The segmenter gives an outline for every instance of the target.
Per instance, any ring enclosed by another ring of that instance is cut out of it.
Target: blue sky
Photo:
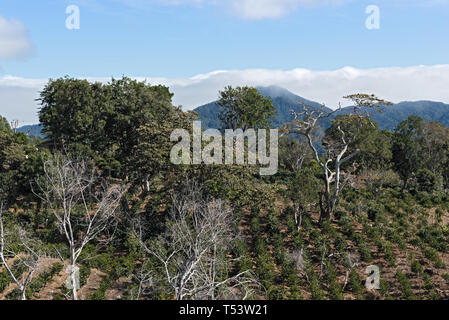
[[[105,81],[112,76],[142,77],[170,86],[175,93],[175,102],[189,109],[216,98],[217,90],[228,84],[268,85],[273,84],[282,85],[297,94],[329,104],[335,104],[339,98],[353,90],[370,90],[394,101],[420,99],[430,99],[449,102],[447,67],[449,68],[449,0],[108,0],[0,0],[0,113],[27,123],[36,121],[37,106],[34,100],[47,79],[68,75],[81,78],[94,78]],[[66,9],[70,4],[80,7],[80,30],[68,30],[65,25]],[[368,15],[365,11],[368,5],[377,5],[380,10],[380,30],[369,30],[364,26]]]
[[[4,1],[0,3],[0,15],[8,19],[18,19],[27,29],[34,49],[24,58],[0,62],[3,74],[34,78],[53,77],[66,75],[103,77],[124,75],[163,77],[185,77],[216,70],[242,69],[253,68],[290,69],[299,67],[317,70],[331,70],[350,65],[359,68],[444,64],[449,62],[449,2],[428,0],[344,1],[340,5],[327,1],[302,1],[290,11],[277,17],[260,18],[247,18],[223,0],[217,4],[207,1],[182,0],[176,2],[153,0],[129,1],[125,0],[85,1],[44,0],[34,1],[24,0]],[[78,4],[81,14],[81,30],[69,30],[65,29],[66,7],[70,4]],[[381,30],[369,30],[365,28],[366,13],[365,8],[370,4],[377,4],[381,11]]]

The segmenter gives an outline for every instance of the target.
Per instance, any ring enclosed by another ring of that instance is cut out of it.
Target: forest
[[[173,145],[172,132],[177,129],[192,131],[192,122],[198,119],[198,114],[173,105],[171,89],[124,77],[103,83],[65,77],[48,81],[39,98],[39,118],[44,138],[18,131],[0,116],[0,300],[441,300],[449,298],[449,128],[436,121],[428,121],[414,115],[405,118],[392,130],[380,129],[371,115],[392,108],[392,104],[372,94],[356,93],[343,98],[352,107],[345,113],[298,101],[290,122],[275,126],[276,111],[271,100],[252,87],[226,87],[218,93],[217,114],[218,130],[278,129],[278,171],[272,175],[260,175],[261,162],[240,164],[172,163],[170,156]],[[252,146],[244,140],[244,150]]]

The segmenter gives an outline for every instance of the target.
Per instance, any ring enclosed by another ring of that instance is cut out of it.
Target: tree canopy
[[[270,127],[271,123],[270,118],[275,117],[275,109],[270,99],[261,95],[256,88],[248,87],[238,87],[234,88],[228,85],[224,90],[219,92],[220,98],[218,102],[218,105],[220,109],[219,118],[222,123],[222,129],[232,129],[234,130],[240,128],[244,130],[251,128],[255,129],[260,128],[265,128]]]

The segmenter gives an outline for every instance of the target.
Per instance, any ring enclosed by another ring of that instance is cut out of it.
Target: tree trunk
[[[297,205],[295,209],[295,213],[294,216],[295,220],[295,224],[297,228],[298,231],[300,231],[300,227],[301,228],[304,211],[304,209],[301,205]]]
[[[147,175],[145,178],[145,187],[147,192],[150,192],[150,185],[149,178]]]
[[[71,255],[70,274],[70,279],[72,288],[72,299],[74,300],[78,300],[77,293],[77,285],[76,280],[75,265],[76,267],[75,260],[75,254],[73,246],[71,249]]]
[[[325,192],[322,192],[320,196],[320,222],[329,221],[331,220],[333,208],[332,210],[330,202],[328,196],[326,196]]]
[[[402,192],[403,192],[407,189],[408,185],[408,180],[410,179],[406,178],[405,178],[403,182]]]
[[[21,300],[23,301],[27,300],[26,296],[26,292],[25,288],[19,288],[19,289],[21,293]]]

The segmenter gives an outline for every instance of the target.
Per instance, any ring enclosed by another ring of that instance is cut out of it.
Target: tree
[[[0,261],[5,268],[11,279],[16,285],[20,293],[20,300],[26,300],[26,292],[27,288],[31,282],[41,259],[41,255],[37,247],[38,243],[29,237],[27,232],[23,229],[19,227],[14,227],[9,230],[6,230],[3,219],[3,202],[0,205]],[[8,261],[8,260],[14,262],[12,267]],[[20,273],[17,275],[14,273]]]
[[[354,159],[363,170],[370,169],[379,170],[387,168],[390,166],[392,157],[391,144],[392,136],[391,132],[384,130],[378,130],[378,124],[374,121],[371,120],[363,122],[359,133],[350,146],[350,150],[360,150],[359,154]]]
[[[241,129],[244,131],[252,127],[253,129],[270,127],[271,123],[270,118],[275,116],[276,110],[270,99],[260,94],[256,88],[246,87],[240,87],[234,88],[228,85],[224,90],[219,92],[220,98],[217,104],[220,108],[219,119],[221,120],[223,127],[222,129]]]
[[[304,165],[314,158],[306,142],[298,139],[291,139],[287,137],[282,137],[279,141],[279,150],[280,148],[279,157],[280,167],[292,173],[299,173]]]
[[[449,128],[436,121],[430,121],[422,123],[422,139],[424,152],[423,156],[425,163],[426,168],[430,170],[434,175],[440,176],[445,168],[445,165],[449,158]]]
[[[94,167],[85,160],[74,160],[60,156],[55,156],[51,159],[46,161],[44,165],[44,176],[36,181],[37,189],[35,194],[46,203],[56,219],[58,229],[65,238],[70,249],[70,278],[72,290],[72,298],[77,301],[77,293],[75,273],[76,263],[84,248],[90,242],[97,239],[112,226],[117,216],[117,209],[126,188],[119,184],[111,184],[101,180],[95,171]]]
[[[298,112],[292,111],[295,119],[292,123],[287,126],[287,130],[291,133],[296,133],[305,137],[311,150],[314,154],[314,158],[321,168],[323,173],[324,187],[320,197],[321,221],[332,219],[333,213],[342,190],[348,182],[351,176],[351,170],[342,171],[342,166],[351,162],[352,166],[347,167],[355,170],[356,164],[352,159],[360,153],[360,149],[351,149],[351,144],[356,140],[364,126],[371,121],[368,112],[362,112],[368,109],[379,109],[383,106],[392,104],[384,100],[378,98],[373,95],[359,94],[354,94],[344,98],[351,100],[355,105],[352,112],[342,117],[338,117],[332,121],[332,126],[328,129],[322,142],[325,152],[324,159],[321,158],[313,140],[313,132],[318,126],[318,121],[328,118],[341,109],[341,107],[333,112],[325,112],[324,109],[320,110],[313,109],[303,104],[303,112]]]
[[[148,190],[149,177],[161,168],[161,161],[168,159],[170,152],[166,150],[171,131],[176,128],[186,128],[191,115],[172,105],[172,94],[166,86],[156,86],[124,77],[120,79],[112,79],[108,84],[90,83],[86,80],[66,78],[50,81],[41,93],[40,99],[42,107],[39,113],[40,120],[48,137],[56,148],[72,154],[93,158],[102,171],[104,176],[111,176],[139,183],[143,180]]]
[[[12,131],[10,125],[6,119],[7,118],[3,118],[5,117],[0,116],[0,131],[7,133],[12,133]]]
[[[42,164],[42,160],[47,154],[46,150],[42,150],[38,149],[29,143],[27,136],[23,133],[7,133],[0,131],[0,195],[9,203],[11,203],[21,196],[26,196],[31,195],[30,181],[32,181],[41,170]]]
[[[416,175],[416,179],[418,190],[426,192],[431,193],[437,189],[438,181],[437,177],[431,170],[427,169],[421,169],[417,171]]]
[[[411,116],[399,124],[395,130],[393,137],[392,149],[394,168],[397,171],[403,182],[403,191],[407,188],[409,180],[419,169],[423,167],[423,140],[422,136],[423,124],[424,122],[422,118],[415,116]]]
[[[301,227],[304,215],[307,211],[308,205],[319,202],[316,190],[320,188],[321,182],[316,176],[317,168],[318,165],[314,162],[310,162],[299,171],[288,181],[288,193],[294,204],[294,217],[296,226],[299,230]]]
[[[173,206],[166,227],[166,231],[157,239],[149,239],[141,220],[135,222],[135,234],[145,252],[149,255],[156,258],[161,264],[165,279],[177,300],[193,299],[197,300],[212,299],[247,299],[251,291],[249,285],[254,285],[255,281],[250,276],[249,270],[230,276],[230,262],[227,256],[230,252],[232,243],[236,236],[233,226],[232,212],[222,200],[204,198],[201,191],[195,184],[190,184],[185,191],[173,194]]]
[[[59,147],[63,146],[68,147],[74,144],[84,145],[87,149],[101,149],[106,141],[104,133],[108,113],[111,112],[110,97],[108,87],[98,82],[92,84],[85,80],[74,79],[67,77],[49,81],[42,91],[38,100],[42,106],[39,112],[39,120],[43,127],[43,131],[54,144]]]
[[[170,158],[170,154],[173,144],[170,139],[171,133],[178,128],[187,128],[191,127],[190,120],[196,116],[188,112],[184,112],[179,108],[175,108],[169,105],[165,111],[161,113],[156,113],[138,128],[136,133],[138,141],[129,152],[128,157],[128,166],[134,174],[133,178],[142,182],[146,191],[149,191],[150,185],[150,179],[156,175],[173,168]]]

